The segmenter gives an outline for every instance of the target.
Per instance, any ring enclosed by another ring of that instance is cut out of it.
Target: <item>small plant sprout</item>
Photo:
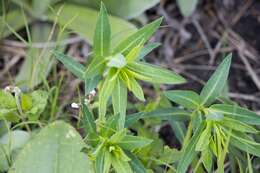
[[[140,29],[116,45],[111,45],[111,32],[108,15],[104,5],[101,3],[100,13],[97,21],[93,45],[93,52],[91,64],[86,68],[71,59],[72,58],[56,51],[54,53],[57,58],[73,73],[81,79],[85,81],[86,89],[87,93],[99,84],[98,88],[99,90],[99,120],[105,123],[105,118],[108,100],[112,95],[112,102],[114,114],[120,114],[121,118],[121,130],[124,126],[127,102],[127,89],[131,91],[139,100],[143,101],[145,100],[143,91],[137,80],[141,80],[153,83],[166,84],[180,84],[185,82],[185,79],[173,72],[154,65],[149,64],[142,61],[140,55],[147,54],[147,48],[143,46],[161,24],[162,18],[156,20]]]

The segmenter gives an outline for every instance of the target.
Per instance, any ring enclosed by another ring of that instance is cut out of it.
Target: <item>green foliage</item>
[[[28,142],[18,155],[12,167],[9,171],[9,173],[23,172],[32,173],[39,172],[46,173],[46,172],[50,173],[59,172],[68,173],[75,172],[82,173],[86,171],[92,172],[91,164],[87,156],[80,151],[85,145],[82,139],[78,133],[69,125],[63,122],[55,122],[42,129],[33,139]]]
[[[197,4],[198,4],[199,0],[177,0],[178,6],[179,7],[181,12],[183,16],[187,17],[192,15],[192,14],[196,8]]]

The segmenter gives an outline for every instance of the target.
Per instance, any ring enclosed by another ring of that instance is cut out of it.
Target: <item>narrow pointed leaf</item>
[[[116,80],[115,86],[112,93],[112,101],[114,112],[114,114],[119,114],[120,116],[120,122],[119,129],[122,129],[124,126],[126,113],[127,101],[127,89],[125,85],[123,83],[118,77]]]
[[[86,73],[85,71],[85,76],[83,76],[87,79],[88,79],[92,78],[98,75],[101,75],[102,71],[103,71],[106,64],[106,60],[104,59],[102,59],[95,57],[94,58],[91,62],[87,68]]]
[[[201,104],[204,105],[209,105],[213,102],[214,102],[217,97],[220,96],[220,95],[223,90],[227,80],[231,63],[231,60],[232,54],[229,54],[222,62],[207,82],[205,86],[203,88],[200,94],[202,100]]]
[[[85,131],[88,135],[90,133],[94,133],[96,132],[96,128],[95,121],[93,115],[90,111],[86,104],[85,105],[84,101],[82,101],[82,105],[83,117],[83,124]]]
[[[192,91],[176,90],[172,91],[167,91],[165,92],[165,96],[172,101],[178,104],[183,106],[183,107],[191,109],[195,109],[199,107],[200,105],[200,96],[196,93]]]
[[[60,52],[56,51],[53,52],[53,53],[58,60],[64,64],[64,66],[76,76],[80,79],[83,80],[85,79],[84,76],[85,67],[81,64],[77,62],[74,59],[73,61],[73,57],[71,57]]]
[[[108,100],[111,95],[115,85],[116,81],[116,76],[114,76],[114,73],[112,69],[111,69],[103,84],[102,85],[99,95],[99,112],[100,120],[104,121],[104,117],[106,113],[107,105]]]
[[[195,132],[195,133],[189,142],[189,144],[184,148],[182,152],[182,156],[180,160],[177,168],[177,172],[180,173],[186,173],[187,170],[192,161],[197,154],[199,152],[196,152],[195,148],[201,134],[202,133],[205,126],[205,123],[201,123],[201,124]]]
[[[140,53],[137,59],[140,60],[145,59],[143,58],[155,49],[161,45],[161,43],[148,43],[148,44],[144,46],[140,52]]]
[[[159,118],[163,120],[168,120],[170,117],[172,120],[181,121],[185,121],[190,119],[190,113],[181,109],[177,108],[163,108],[150,112],[141,112],[130,115],[129,114],[126,118],[126,127],[128,127],[136,122],[141,119],[150,118]]]
[[[151,139],[143,138],[145,137],[136,136],[126,135],[122,140],[117,143],[119,146],[126,150],[132,150],[144,147],[150,144],[152,141]]]
[[[142,44],[139,44],[139,45],[133,48],[126,56],[126,61],[129,62],[135,61],[138,57],[142,48],[143,48]]]
[[[101,2],[100,12],[99,13],[98,20],[97,20],[95,32],[93,46],[94,56],[97,57],[101,57],[108,56],[108,55],[110,51],[110,46],[111,34],[109,21],[107,12],[105,7],[103,3]]]
[[[128,162],[124,161],[123,161],[120,159],[114,158],[116,157],[112,157],[112,165],[116,172],[119,173],[133,173],[133,172]]]
[[[132,168],[134,172],[139,173],[147,173],[147,172],[141,161],[138,159],[136,155],[131,153],[132,152],[126,151],[127,156],[131,159],[130,164],[130,165]]]
[[[240,107],[236,105],[219,104],[215,104],[210,107],[210,110],[217,112],[222,113],[224,116],[229,117],[242,122],[249,124],[256,125],[260,125],[260,116],[254,112],[249,110],[245,108]]]
[[[172,71],[157,66],[142,62],[131,62],[126,66],[129,71],[134,77],[139,79],[142,80],[153,83],[172,84],[178,84],[186,82],[186,81],[184,78],[177,74]]]
[[[119,53],[119,52],[123,54],[123,55],[127,55],[133,48],[141,42],[146,42],[159,27],[162,21],[162,18],[160,18],[145,26],[137,31],[121,42],[115,47],[114,52],[115,53]]]
[[[130,77],[129,80],[130,80],[130,84],[131,88],[129,88],[138,99],[142,101],[145,101],[144,94],[142,88],[136,80],[132,77]]]

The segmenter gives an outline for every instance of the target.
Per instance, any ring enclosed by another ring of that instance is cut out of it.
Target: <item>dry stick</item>
[[[14,56],[7,64],[6,64],[4,69],[0,72],[0,76],[2,76],[9,71],[9,69],[17,63],[21,58],[21,56],[19,55]]]
[[[260,80],[259,78],[253,69],[245,56],[243,55],[242,50],[239,50],[239,53],[240,57],[244,64],[250,75],[250,76],[255,84],[260,91]]]
[[[192,18],[192,22],[196,28],[202,39],[205,45],[209,52],[210,58],[210,59],[214,59],[214,53],[212,48],[207,38],[207,37],[204,32],[202,27],[201,27],[199,23],[196,19]]]
[[[33,48],[47,48],[56,47],[58,45],[65,46],[69,44],[72,44],[85,40],[79,36],[77,36],[61,41],[60,41],[59,45],[57,42],[36,42],[31,44],[30,47]],[[22,48],[26,48],[29,46],[21,42],[12,40],[3,40],[1,43],[2,45],[11,47]]]
[[[255,102],[260,103],[260,99],[256,97],[253,95],[238,93],[233,93],[229,92],[228,96],[232,98],[240,99],[244,100],[251,101]]]

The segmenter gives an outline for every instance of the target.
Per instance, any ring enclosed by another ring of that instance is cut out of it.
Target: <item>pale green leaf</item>
[[[158,3],[160,1],[158,0],[142,0],[144,1],[136,0],[125,1],[119,0],[110,0],[108,1],[103,1],[107,8],[110,14],[112,14],[126,19],[130,19],[138,16],[144,12],[146,10],[152,7]],[[101,0],[73,0],[76,2],[87,5],[98,10],[100,3]]]
[[[123,68],[126,64],[127,63],[125,57],[121,54],[119,53],[110,58],[107,64],[108,67]]]
[[[96,25],[94,37],[93,44],[93,48],[94,56],[97,58],[108,56],[110,52],[110,48],[111,36],[110,26],[107,12],[105,7],[103,3],[101,3],[100,11],[98,17]]]
[[[184,78],[177,74],[172,71],[165,69],[161,67],[157,66],[142,62],[132,62],[128,64],[127,64],[126,68],[128,69],[129,73],[131,73],[134,77],[139,79],[142,80],[153,83],[172,84],[180,84],[186,82],[186,81]]]
[[[222,62],[207,82],[205,86],[203,88],[200,94],[202,100],[201,105],[209,105],[213,102],[214,102],[217,97],[220,96],[220,95],[223,90],[227,80],[231,63],[231,60],[232,54],[229,54]]]
[[[96,22],[98,17],[98,11],[94,10],[90,8],[78,5],[69,4],[65,4],[64,6],[57,5],[59,6],[54,7],[54,12],[58,12],[61,7],[61,12],[58,18],[58,24],[62,25],[66,25],[68,29],[70,29],[77,33],[86,39],[91,43],[93,43],[94,34]],[[135,26],[117,17],[112,17],[112,15],[109,19],[111,27],[111,34],[113,38],[113,41],[116,42],[120,41],[124,39],[137,29],[136,28]],[[48,16],[50,20],[55,20],[56,16],[56,14],[50,14],[49,12],[49,16]]]
[[[183,106],[183,107],[191,109],[195,109],[199,108],[201,99],[200,100],[200,96],[196,93],[192,91],[178,90],[174,90],[172,91],[167,91],[165,92],[165,96],[172,101],[178,104]]]
[[[85,145],[81,137],[75,129],[69,125],[65,123],[61,122],[54,122],[41,130],[33,139],[29,141],[19,153],[12,167],[9,171],[9,173],[59,173],[72,173],[70,172],[85,173],[87,169],[91,173],[93,172],[90,161],[88,159],[87,155],[86,155],[80,151]]]
[[[139,84],[133,77],[129,77],[129,83],[130,87],[129,90],[133,92],[133,93],[139,100],[144,101],[145,101],[143,90],[141,86]]]
[[[242,122],[249,124],[255,125],[259,125],[260,123],[260,116],[254,112],[249,110],[245,108],[240,107],[236,105],[219,104],[215,104],[210,107],[210,110],[217,112],[222,113],[224,116],[229,117]]]
[[[183,15],[187,17],[191,15],[192,15],[192,14],[196,8],[198,1],[199,0],[177,0],[178,6],[179,7],[182,14]]]
[[[125,121],[126,112],[127,102],[127,89],[125,85],[123,83],[118,77],[116,80],[115,86],[112,92],[112,105],[113,103],[114,114],[119,114],[120,116],[120,122],[119,129],[122,129],[124,127]]]
[[[133,48],[141,42],[146,42],[158,28],[160,25],[162,21],[162,18],[160,18],[156,20],[140,29],[118,44],[113,51],[113,53],[121,53],[126,56]]]
[[[112,162],[112,165],[116,172],[119,173],[133,173],[133,172],[128,162],[124,161],[121,160],[123,159],[119,159],[115,157],[111,157],[112,159],[111,158]]]
[[[153,140],[149,139],[139,136],[135,136],[127,135],[123,137],[121,141],[117,142],[118,145],[122,148],[126,150],[132,150],[144,147],[152,143],[152,141]]]
[[[140,60],[144,59],[144,57],[150,53],[152,51],[161,45],[161,43],[148,43],[148,44],[144,46],[140,52],[140,53],[137,59]]]

